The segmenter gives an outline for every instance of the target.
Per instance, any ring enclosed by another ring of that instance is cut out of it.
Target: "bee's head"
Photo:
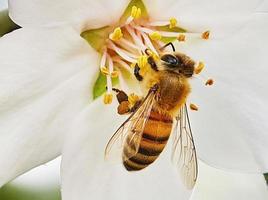
[[[164,66],[165,70],[171,71],[176,73],[184,75],[186,77],[192,77],[192,76],[194,72],[194,68],[195,62],[189,57],[183,54],[176,52],[172,53],[170,53],[162,55],[161,58],[162,66]]]

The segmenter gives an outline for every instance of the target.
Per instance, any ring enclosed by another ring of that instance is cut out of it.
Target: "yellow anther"
[[[169,21],[170,23],[169,28],[171,29],[175,27],[176,27],[177,23],[177,19],[173,18],[172,17]]]
[[[131,16],[135,19],[136,19],[140,18],[141,14],[141,9],[135,6],[133,6],[131,12]]]
[[[138,63],[131,63],[130,66],[131,68],[135,68],[135,65]]]
[[[197,74],[200,74],[203,69],[204,69],[205,65],[203,62],[199,62],[198,66],[196,67],[194,71],[196,75]]]
[[[205,84],[205,85],[209,85],[210,86],[214,84],[214,80],[212,79],[208,79]]]
[[[160,33],[156,31],[154,32],[149,35],[152,40],[156,41],[161,39],[162,37]]]
[[[132,106],[135,105],[136,102],[139,101],[140,97],[139,99],[139,96],[133,93],[132,93],[128,96],[128,100],[129,102]]]
[[[179,36],[177,38],[178,41],[183,42],[186,40],[186,36],[183,34],[179,34]]]
[[[113,33],[110,34],[109,37],[111,40],[116,41],[120,40],[123,36],[123,35],[122,31],[120,27],[118,27],[114,29]]]
[[[103,66],[102,68],[101,66],[101,72],[105,75],[109,75],[109,69],[108,71],[107,67]]]
[[[113,71],[111,74],[112,79],[113,78],[117,78],[119,75],[119,71]]]
[[[103,104],[111,104],[113,99],[113,95],[109,93],[106,93],[104,96],[103,102],[105,103]]]
[[[198,111],[198,107],[194,104],[191,103],[190,105],[190,109],[196,111]]]
[[[209,39],[210,33],[210,31],[206,31],[202,33],[202,36],[201,34],[202,39],[206,39],[205,40]]]
[[[138,65],[141,69],[144,69],[146,66],[148,62],[148,57],[145,55],[141,56],[140,56],[137,61]]]

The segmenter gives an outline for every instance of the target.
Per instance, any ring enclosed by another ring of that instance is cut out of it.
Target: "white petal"
[[[210,167],[199,161],[199,175],[197,183],[192,196],[190,200],[216,200],[214,199],[221,200],[235,200],[239,199],[248,200],[263,200],[268,198],[268,192],[263,175],[261,174],[253,174],[233,173],[227,172]]]
[[[75,32],[71,30],[60,28],[62,29],[41,30],[21,29],[7,35],[0,39],[0,125],[1,129],[0,140],[0,185],[5,183],[24,172],[36,166],[46,162],[54,158],[60,154],[64,136],[75,117],[80,110],[90,102],[93,84],[96,78],[95,74],[98,70],[96,63],[98,58],[81,37]]]
[[[260,0],[236,0],[230,1],[216,0],[212,2],[209,0],[201,0],[203,1],[195,0],[178,0],[164,0],[166,1],[158,0],[145,0],[150,16],[154,19],[167,19],[171,17],[176,17],[179,21],[180,25],[185,28],[189,31],[198,32],[202,31],[211,30],[215,36],[222,36],[228,34],[234,30],[239,29],[241,25],[243,25],[251,14],[255,11],[258,6],[262,1]]]
[[[69,0],[50,1],[36,0],[28,0],[27,3],[23,2],[19,0],[9,0],[9,4],[10,16],[15,22],[23,27],[29,26],[50,25],[56,25],[64,23],[73,23],[84,26],[88,25],[92,28],[101,27],[116,22],[122,14],[127,5],[129,1],[127,0],[120,0],[114,1],[100,0],[96,1],[92,0],[75,0],[77,1]]]
[[[267,24],[268,14],[257,14],[250,22],[248,26],[235,33],[233,36],[220,41],[214,40],[203,41],[191,40],[187,43],[178,45],[178,50],[184,52],[198,60],[204,60],[207,66],[204,74],[215,79],[215,84],[210,87],[203,86],[205,81],[199,77],[193,81],[193,88],[191,101],[200,106],[199,112],[190,112],[192,122],[193,130],[199,157],[208,163],[216,167],[257,172],[268,172],[268,136],[267,132],[268,128],[267,119],[268,108],[267,104],[268,98],[267,92],[268,88],[267,75],[268,71],[266,55],[268,50],[266,45],[268,41],[267,37],[268,31]]]
[[[77,122],[72,131],[73,133],[63,151],[62,172],[62,196],[64,200],[74,200],[78,198],[82,200],[92,199],[96,200],[103,199],[111,200],[118,199],[123,199],[134,200],[142,197],[142,199],[154,199],[156,200],[165,199],[168,194],[169,199],[188,199],[191,191],[186,191],[182,185],[176,171],[170,162],[170,153],[167,148],[156,162],[146,169],[139,172],[130,173],[125,170],[120,163],[116,165],[104,161],[104,150],[107,143],[115,130],[123,121],[126,117],[117,116],[116,111],[116,106],[104,106],[101,98],[94,102],[77,118]]]

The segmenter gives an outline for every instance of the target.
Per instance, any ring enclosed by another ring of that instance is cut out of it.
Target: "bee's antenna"
[[[162,47],[159,49],[161,50],[165,49],[167,46],[171,46],[173,51],[174,52],[175,52],[175,48],[172,42],[170,42],[166,44]]]

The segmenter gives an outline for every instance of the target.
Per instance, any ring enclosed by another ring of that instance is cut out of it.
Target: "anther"
[[[109,37],[111,40],[116,41],[120,40],[123,36],[123,35],[122,31],[120,27],[118,27],[114,29],[113,33],[110,34]]]
[[[162,37],[160,33],[156,31],[152,33],[148,36],[153,40],[156,41],[161,40]]]
[[[101,66],[101,72],[105,75],[109,75],[109,71],[107,67],[103,66],[102,68]]]
[[[186,40],[186,36],[183,34],[179,34],[179,37],[178,35],[177,39],[179,42],[184,42]]]
[[[190,105],[190,109],[196,111],[198,111],[198,107],[194,104],[191,103]]]
[[[195,74],[197,74],[201,73],[201,72],[204,68],[205,66],[203,62],[199,62],[198,66],[194,69],[196,70],[194,70]]]
[[[113,95],[109,93],[106,93],[104,96],[103,102],[105,103],[103,104],[111,104],[113,99]]]
[[[111,74],[112,79],[113,78],[117,78],[119,75],[119,71],[113,71]]]
[[[202,36],[201,34],[202,39],[206,39],[205,40],[209,39],[210,33],[210,31],[206,31],[202,33]]]
[[[133,6],[131,12],[131,17],[135,19],[136,19],[140,18],[141,14],[141,9],[135,6]]]
[[[205,84],[206,86],[209,85],[210,86],[214,84],[214,80],[212,79],[208,79]]]
[[[171,18],[169,21],[170,23],[169,28],[171,29],[175,27],[176,27],[177,23],[177,20],[175,18]]]

